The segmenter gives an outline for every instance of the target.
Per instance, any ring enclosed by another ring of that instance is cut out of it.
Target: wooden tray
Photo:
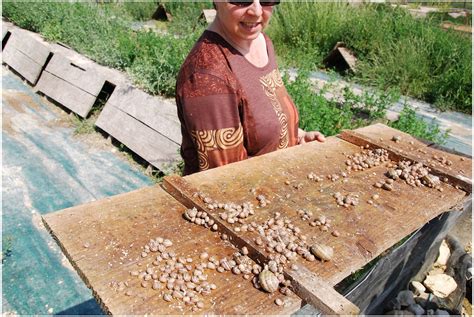
[[[153,261],[151,257],[141,258],[142,247],[150,240],[160,236],[169,239],[173,242],[172,250],[179,256],[192,257],[196,262],[203,251],[211,255],[216,255],[220,258],[225,256],[230,259],[236,250],[230,243],[222,241],[216,233],[190,223],[182,219],[182,212],[186,209],[158,186],[154,186],[49,214],[43,217],[46,225],[84,281],[93,291],[94,295],[106,313],[125,315],[163,315],[196,313],[237,315],[248,314],[290,314],[301,307],[303,301],[295,295],[285,296],[278,293],[270,294],[255,289],[250,281],[229,272],[221,273],[205,270],[209,275],[208,281],[217,285],[217,289],[207,296],[203,296],[205,307],[197,312],[192,312],[190,307],[178,301],[166,302],[160,297],[161,291],[142,288],[137,277],[131,276],[129,272],[142,270]],[[121,282],[129,282],[129,287],[118,292],[117,285]],[[278,306],[273,302],[277,298],[282,298],[286,303],[282,306]],[[127,296],[129,290],[133,295]]]

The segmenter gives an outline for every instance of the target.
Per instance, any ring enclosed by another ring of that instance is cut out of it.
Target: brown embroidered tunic
[[[176,100],[182,133],[181,153],[185,164],[184,175],[223,165],[291,146],[297,144],[298,124],[298,113],[284,86],[276,64],[273,46],[269,38],[265,35],[269,61],[265,67],[257,67],[248,62],[242,54],[235,49],[218,34],[211,31],[205,31],[186,59],[178,76],[176,92]]]

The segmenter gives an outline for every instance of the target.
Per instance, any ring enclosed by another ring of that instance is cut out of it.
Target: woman
[[[181,154],[185,162],[184,175],[189,174],[303,143],[316,140],[320,142],[324,142],[324,136],[318,132],[306,132],[298,128],[298,113],[282,82],[277,66],[272,43],[263,31],[268,24],[274,7],[280,0],[255,1],[241,1],[213,2],[217,12],[214,21],[203,34],[195,45],[183,64],[177,80],[176,99],[182,132]]]

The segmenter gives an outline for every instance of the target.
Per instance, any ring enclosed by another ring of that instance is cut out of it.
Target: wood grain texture
[[[454,185],[458,185],[462,187],[468,192],[472,192],[472,159],[443,151],[435,148],[405,133],[381,124],[377,124],[352,131],[343,131],[339,137],[354,144],[363,146],[367,144],[387,149],[395,157],[407,159],[422,163],[431,168],[433,174],[447,177]],[[443,158],[451,162],[450,166],[439,161]],[[400,142],[395,142],[391,139],[395,136],[401,137]]]
[[[179,145],[160,133],[146,125],[129,114],[116,107],[111,103],[108,102],[103,109],[96,122],[96,125],[118,140],[134,152],[152,165],[165,172],[169,170],[172,164],[178,161],[180,157],[178,153]]]
[[[177,116],[177,110],[175,104],[168,102],[160,97],[148,95],[148,94],[131,86],[123,86],[114,91],[107,103],[126,113],[162,135],[177,144],[181,144],[181,136],[180,123]]]
[[[291,281],[293,289],[297,295],[318,309],[321,313],[331,315],[351,315],[358,314],[360,310],[312,272],[300,265],[298,270],[292,270],[287,268],[284,272],[287,279]],[[198,190],[194,188],[184,179],[178,176],[169,176],[164,179],[163,185],[166,191],[179,201],[189,208],[195,208],[200,211],[208,211],[205,205],[197,196]],[[208,212],[209,217],[215,221],[218,225],[218,231],[222,234],[228,235],[228,240],[240,249],[245,246],[248,250],[248,255],[257,263],[261,264],[262,266],[270,261],[269,257],[262,253],[262,250],[242,238],[238,232],[234,232],[231,225],[222,220],[217,213],[212,213]]]
[[[35,88],[47,96],[69,109],[83,118],[86,118],[96,100],[96,96],[90,94],[67,81],[47,71],[43,71]]]
[[[185,221],[182,217],[185,208],[158,186],[154,186],[49,214],[43,217],[46,226],[57,241],[70,261],[90,288],[106,313],[129,315],[171,315],[192,314],[190,308],[175,300],[169,303],[160,298],[161,291],[141,287],[137,278],[130,275],[129,271],[146,269],[153,260],[151,256],[144,258],[140,256],[143,246],[151,239],[159,236],[169,239],[173,242],[172,250],[179,256],[190,257],[197,263],[201,252],[206,252],[219,258],[231,258],[236,249],[230,244],[221,240],[217,233]],[[281,314],[288,315],[300,308],[302,303],[296,295],[284,296],[276,293],[271,295],[255,289],[251,282],[229,272],[221,273],[207,269],[208,281],[217,285],[217,289],[207,296],[203,297],[205,305],[203,309],[194,313],[215,315],[220,314],[234,315],[253,314]],[[125,290],[119,291],[112,286],[119,282],[129,282],[129,287]],[[285,306],[275,306],[274,301],[277,297],[285,299]],[[131,291],[133,296],[125,296],[126,291]]]
[[[93,96],[97,97],[101,90],[106,80],[92,68],[85,68],[74,63],[60,54],[54,54],[48,64],[45,70],[75,87]]]
[[[20,75],[32,84],[35,84],[39,77],[41,73],[42,69],[42,65],[38,64],[13,46],[8,45],[10,38],[2,53],[3,62],[16,71]]]
[[[42,66],[44,65],[50,52],[49,47],[42,43],[37,39],[30,35],[29,32],[18,28],[12,30],[12,33],[6,46],[12,46],[38,64]]]
[[[328,262],[309,262],[300,258],[298,262],[320,277],[330,285],[334,285],[362,267],[384,251],[441,213],[448,210],[465,199],[465,193],[447,184],[442,184],[443,192],[424,187],[413,188],[402,181],[396,182],[393,192],[375,188],[372,184],[384,178],[387,167],[381,166],[359,172],[352,172],[347,179],[341,177],[338,181],[332,182],[326,178],[321,182],[310,181],[306,176],[311,172],[324,176],[345,171],[345,161],[348,155],[360,152],[360,147],[331,136],[325,143],[310,143],[276,152],[184,177],[190,184],[213,199],[223,202],[241,203],[247,201],[257,204],[256,195],[263,194],[272,202],[265,208],[258,208],[255,214],[248,220],[261,224],[277,212],[284,215],[303,231],[311,241],[333,246],[335,254],[333,260]],[[332,228],[340,231],[340,236],[336,238],[328,232],[323,232],[316,227],[311,227],[307,221],[303,221],[298,214],[300,209],[311,211],[314,218],[323,215],[332,220]],[[338,206],[333,196],[334,192],[358,194],[360,203],[356,206],[345,208]],[[258,248],[254,241],[258,234],[254,232],[240,232],[239,236],[254,247]],[[372,206],[368,202],[373,194],[377,194],[381,197]]]

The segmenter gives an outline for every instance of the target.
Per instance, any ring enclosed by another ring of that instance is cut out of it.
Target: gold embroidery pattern
[[[280,149],[288,147],[289,142],[288,127],[288,119],[286,115],[283,111],[280,103],[277,97],[276,91],[278,87],[284,86],[280,74],[277,68],[270,73],[260,78],[260,81],[263,87],[265,93],[269,98],[274,109],[277,115],[281,127],[279,139],[279,144],[278,148]]]
[[[214,150],[224,150],[236,147],[243,143],[243,129],[241,125],[236,128],[229,128],[214,130],[200,130],[192,132],[192,136],[196,143],[198,153],[200,170],[205,170],[209,169],[209,161],[207,151]]]

